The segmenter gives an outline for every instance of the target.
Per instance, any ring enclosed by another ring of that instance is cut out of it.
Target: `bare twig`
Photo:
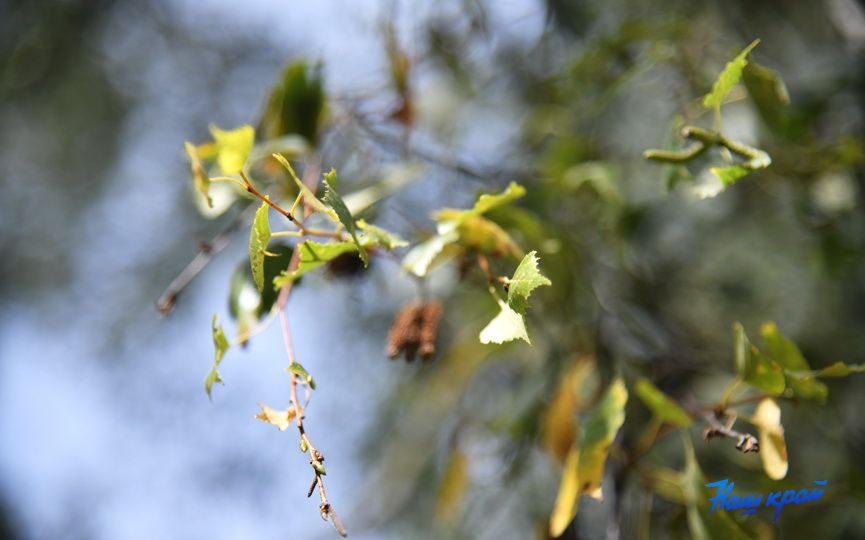
[[[160,316],[165,317],[171,312],[179,295],[206,266],[212,259],[228,245],[230,236],[239,229],[241,225],[247,221],[255,210],[253,206],[243,212],[227,227],[211,240],[200,244],[199,252],[180,274],[176,276],[156,302],[156,306]]]
[[[721,409],[715,409],[703,415],[709,425],[704,429],[704,437],[706,442],[715,437],[731,437],[737,440],[736,448],[744,453],[752,452],[759,453],[759,440],[753,435],[744,433],[731,429],[736,417],[732,415],[726,426],[721,423],[721,418],[725,417],[725,411]]]

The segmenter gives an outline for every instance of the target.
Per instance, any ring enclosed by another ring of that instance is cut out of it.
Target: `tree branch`
[[[721,419],[726,415],[724,410],[716,408],[712,411],[703,414],[709,425],[704,429],[704,438],[707,443],[714,437],[731,437],[737,439],[737,443],[736,448],[744,453],[752,452],[759,453],[759,441],[754,435],[743,433],[732,429],[732,426],[735,421],[736,417],[732,416],[726,425],[721,423]]]

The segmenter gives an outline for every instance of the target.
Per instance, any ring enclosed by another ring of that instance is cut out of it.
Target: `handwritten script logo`
[[[747,495],[740,497],[731,493],[735,484],[726,479],[721,481],[706,484],[706,487],[718,487],[718,493],[709,499],[712,503],[710,514],[717,508],[729,511],[734,510],[744,510],[739,516],[755,513],[756,509],[763,504],[763,495]],[[825,489],[814,488],[809,492],[806,488],[799,491],[792,490],[773,492],[766,495],[765,507],[773,506],[777,509],[772,522],[776,521],[781,510],[786,504],[798,504],[819,501]],[[818,485],[825,486],[828,481],[813,481]]]

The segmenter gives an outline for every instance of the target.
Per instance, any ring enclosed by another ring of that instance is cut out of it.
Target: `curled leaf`
[[[767,398],[759,403],[754,415],[754,424],[757,428],[760,441],[760,455],[764,470],[769,477],[775,480],[783,479],[786,475],[788,470],[788,460],[784,435],[784,429],[781,423],[781,410],[773,399]]]
[[[213,201],[209,194],[209,189],[211,184],[211,180],[205,171],[198,152],[195,146],[189,142],[185,142],[184,145],[191,162],[191,169],[196,190],[200,192],[205,198],[209,209],[213,207]]]
[[[313,390],[317,389],[313,378],[305,369],[302,365],[296,362],[292,362],[286,370],[298,376],[302,379],[304,383],[310,385],[308,386]]]
[[[275,410],[265,405],[258,403],[259,406],[263,411],[255,417],[267,423],[274,425],[281,431],[283,431],[289,427],[293,418],[295,417],[295,409],[291,407],[284,411]]]
[[[229,344],[224,332],[222,325],[216,326],[218,317],[215,313],[212,320],[212,333],[215,350],[215,357],[212,367],[205,380],[205,387],[209,398],[211,398],[211,388],[214,383],[224,384],[218,373],[217,369],[225,352],[229,348]]]

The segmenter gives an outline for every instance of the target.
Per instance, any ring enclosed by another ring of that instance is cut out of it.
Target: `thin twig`
[[[262,194],[256,189],[243,171],[239,172],[245,183],[246,190],[250,193],[254,195],[286,217],[290,221],[297,223],[291,212],[284,210],[280,206],[273,202],[266,196]]]
[[[759,440],[755,436],[737,431],[732,429],[732,425],[735,420],[735,416],[731,418],[727,425],[721,423],[720,418],[724,416],[724,411],[720,409],[716,409],[703,415],[709,425],[704,429],[704,438],[706,442],[715,437],[731,437],[737,440],[736,448],[744,453],[753,452],[759,452]]]
[[[199,251],[190,263],[172,281],[156,302],[156,306],[160,316],[165,317],[171,312],[179,295],[206,266],[212,259],[228,245],[230,236],[240,228],[241,224],[247,221],[254,211],[254,207],[250,207],[243,212],[227,227],[208,242],[201,244]]]

